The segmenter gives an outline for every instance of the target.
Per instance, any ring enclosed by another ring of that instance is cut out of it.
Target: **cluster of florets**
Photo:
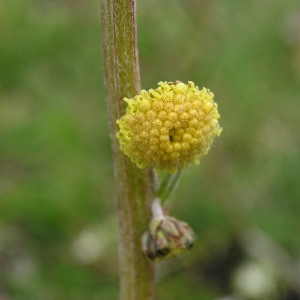
[[[199,158],[208,152],[215,137],[219,135],[221,130],[218,120],[220,116],[217,109],[217,105],[213,100],[214,94],[204,87],[201,91],[191,80],[186,84],[178,81],[176,82],[159,82],[159,87],[148,91],[143,90],[137,95],[131,99],[124,99],[128,104],[125,115],[117,121],[119,128],[117,135],[121,149],[129,158],[141,168],[148,167],[152,167],[158,169],[167,169],[173,171],[185,166],[192,161],[199,164]]]

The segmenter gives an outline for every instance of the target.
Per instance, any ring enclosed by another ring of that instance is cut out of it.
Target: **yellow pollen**
[[[121,150],[140,168],[151,167],[158,169],[165,169],[173,171],[186,166],[192,162],[198,164],[200,158],[208,152],[215,137],[220,135],[222,129],[218,123],[219,115],[216,104],[213,99],[214,95],[207,88],[200,89],[191,81],[186,84],[178,81],[176,82],[159,82],[158,88],[147,91],[143,90],[137,95],[131,99],[124,99],[128,104],[125,115],[120,118],[117,122],[119,129],[117,135],[120,145]]]

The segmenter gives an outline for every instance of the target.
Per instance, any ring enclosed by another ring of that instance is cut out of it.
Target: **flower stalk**
[[[113,153],[119,223],[119,259],[121,294],[121,300],[153,300],[154,266],[142,253],[140,247],[140,239],[148,224],[151,216],[151,204],[154,197],[155,181],[153,168],[140,169],[129,160],[120,150],[116,135],[118,128],[116,122],[125,112],[127,104],[123,101],[123,97],[132,97],[140,91],[140,78],[138,60],[136,29],[136,5],[135,0],[100,0],[101,16],[102,47],[106,90],[107,94],[107,106],[109,117],[110,133]]]
[[[163,204],[169,199],[171,194],[173,193],[177,186],[178,182],[181,177],[182,173],[182,169],[180,169],[175,173],[169,173],[165,176],[158,189],[156,193],[156,197],[160,199],[161,203]]]

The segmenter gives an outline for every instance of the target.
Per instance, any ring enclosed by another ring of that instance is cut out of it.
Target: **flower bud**
[[[192,230],[186,222],[180,221],[173,217],[168,216],[164,216],[162,219],[154,218],[150,221],[148,229],[142,236],[142,251],[149,259],[154,260],[160,260],[183,254],[192,248],[195,235]]]

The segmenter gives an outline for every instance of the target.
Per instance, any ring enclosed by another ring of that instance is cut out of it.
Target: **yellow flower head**
[[[217,105],[213,100],[213,93],[204,87],[201,91],[191,80],[187,84],[177,81],[175,82],[159,82],[157,89],[143,90],[137,95],[131,99],[123,98],[128,104],[125,115],[118,120],[119,130],[117,137],[120,143],[121,150],[140,168],[151,167],[158,169],[166,169],[172,171],[185,166],[192,161],[199,163],[200,156],[207,154],[216,135],[220,135],[221,129],[218,120],[220,116],[217,109]]]

